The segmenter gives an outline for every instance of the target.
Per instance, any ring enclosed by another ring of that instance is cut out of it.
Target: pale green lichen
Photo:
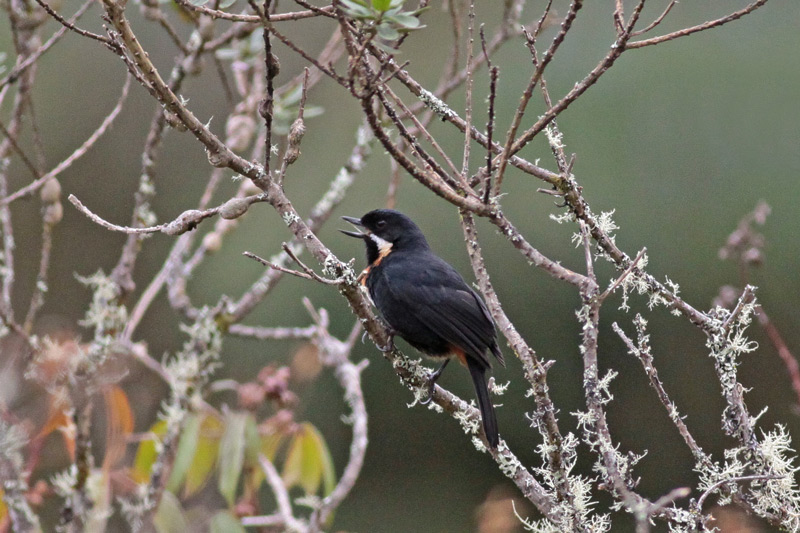
[[[91,373],[98,365],[103,363],[108,354],[112,352],[118,335],[122,332],[127,322],[128,314],[127,309],[119,303],[119,288],[113,279],[99,270],[95,274],[86,277],[76,276],[79,282],[93,290],[92,300],[80,325],[93,329],[93,339],[85,353],[86,357],[84,363],[88,365],[86,370]]]
[[[143,202],[136,210],[134,216],[139,224],[144,227],[149,227],[157,224],[157,216],[151,208],[149,202]],[[141,238],[145,238],[149,236],[148,234],[138,236]]]
[[[357,285],[357,275],[353,267],[355,263],[355,259],[351,259],[348,263],[343,263],[336,258],[332,253],[325,258],[322,271],[324,275],[333,280],[339,280],[343,283],[350,286]]]
[[[619,227],[614,221],[612,217],[616,210],[612,210],[610,211],[603,211],[596,220],[596,224],[599,230],[604,233],[609,240],[613,243],[615,242],[615,235],[613,234]]]
[[[76,464],[71,464],[70,466],[60,472],[58,472],[51,476],[50,484],[56,494],[64,498],[70,495],[74,491],[74,487],[77,481],[78,470]]]
[[[282,218],[284,222],[287,226],[291,226],[292,224],[301,222],[300,217],[294,213],[288,211],[282,214]]]
[[[463,431],[469,435],[476,435],[479,431],[481,426],[481,422],[480,418],[472,415],[466,411],[462,410],[458,410],[452,415],[461,426]]]
[[[642,254],[637,266],[638,268],[625,277],[620,285],[622,292],[622,300],[618,309],[625,311],[630,311],[629,298],[630,294],[635,293],[642,295],[646,293],[651,289],[645,274],[639,273],[647,266],[649,259],[647,254]]]
[[[436,114],[443,119],[456,117],[457,115],[449,106],[429,91],[422,89],[420,92],[419,99],[430,109]]]
[[[187,418],[192,411],[198,409],[202,398],[203,390],[213,373],[220,365],[220,358],[223,337],[216,320],[217,316],[208,308],[204,308],[199,311],[197,319],[190,325],[180,327],[189,336],[180,351],[171,359],[164,362],[164,370],[169,377],[170,393],[169,399],[163,402],[159,417],[166,422],[167,433],[154,441],[158,458],[151,468],[151,480],[158,479],[164,474],[168,455],[164,451],[177,445],[178,438]],[[120,500],[120,505],[124,515],[134,531],[141,526],[141,519],[156,505],[153,497],[157,489],[149,483],[141,486],[135,497]]]
[[[492,380],[489,387],[490,391],[494,394],[500,396],[504,394],[508,389],[511,383],[512,382],[508,381],[504,384],[498,384],[496,381]]]
[[[599,397],[598,402],[601,404],[606,404],[613,400],[613,395],[610,391],[610,383],[618,376],[618,372],[610,368],[605,375],[599,380],[596,386]]]
[[[569,211],[559,215],[551,214],[549,216],[550,219],[559,224],[570,223],[575,222],[577,219],[572,211]]]
[[[544,131],[547,139],[550,146],[553,150],[562,150],[566,147],[563,142],[563,133],[558,130],[552,123],[551,123],[546,126]]]
[[[148,484],[138,484],[135,493],[131,498],[118,498],[119,505],[123,516],[128,523],[132,531],[138,531],[142,528],[144,518],[154,505],[150,496]]]

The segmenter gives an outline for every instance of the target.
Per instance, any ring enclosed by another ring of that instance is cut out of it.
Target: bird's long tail
[[[489,395],[489,393],[485,378],[485,369],[468,359],[467,364],[469,370],[475,387],[478,403],[483,422],[484,431],[488,442],[492,448],[496,448],[499,442],[498,429],[495,411]]]

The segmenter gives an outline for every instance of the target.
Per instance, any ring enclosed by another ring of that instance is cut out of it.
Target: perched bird
[[[369,212],[361,218],[341,217],[363,231],[341,231],[349,236],[363,239],[366,245],[368,265],[360,276],[361,282],[366,286],[375,305],[392,330],[392,334],[397,334],[418,350],[435,359],[444,359],[442,366],[432,375],[429,385],[429,401],[436,381],[452,358],[457,358],[469,371],[473,381],[486,437],[492,448],[496,448],[499,441],[496,417],[487,387],[485,373],[492,367],[487,352],[491,352],[504,367],[504,360],[497,343],[495,325],[483,301],[469,286],[455,269],[433,252],[421,230],[410,218],[394,210],[380,209]]]

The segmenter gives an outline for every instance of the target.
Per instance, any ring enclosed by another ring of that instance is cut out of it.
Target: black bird
[[[483,301],[468,285],[456,270],[431,250],[423,233],[413,221],[402,213],[392,210],[380,209],[369,212],[361,218],[341,217],[366,232],[341,231],[349,236],[363,239],[366,245],[368,265],[359,278],[366,287],[375,305],[392,330],[418,350],[431,357],[444,360],[442,366],[432,375],[429,386],[432,395],[435,382],[452,358],[456,358],[468,368],[473,381],[482,418],[485,435],[492,448],[496,448],[499,441],[496,417],[487,387],[485,375],[492,365],[486,352],[491,351],[500,363],[505,366],[503,357],[497,343],[495,325]]]

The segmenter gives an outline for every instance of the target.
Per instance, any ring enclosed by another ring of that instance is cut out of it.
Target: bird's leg
[[[387,331],[388,337],[388,341],[386,346],[380,347],[379,345],[378,349],[383,353],[387,353],[395,350],[394,337],[398,332],[392,328],[384,323],[384,325]]]
[[[450,358],[444,360],[444,362],[439,369],[432,374],[428,380],[428,398],[425,400],[420,402],[421,405],[427,405],[432,401],[433,397],[434,389],[436,382],[441,375],[444,369],[450,361]]]
[[[383,353],[391,352],[395,349],[395,345],[393,340],[394,336],[394,334],[390,334],[388,340],[387,344],[386,346],[378,347],[379,350]]]
[[[396,334],[396,331],[386,326],[388,337],[388,341],[386,346],[378,346],[378,349],[383,353],[391,352],[395,349],[395,345],[393,339]],[[361,339],[362,344],[364,344],[366,339],[369,334],[367,330],[364,330]]]

